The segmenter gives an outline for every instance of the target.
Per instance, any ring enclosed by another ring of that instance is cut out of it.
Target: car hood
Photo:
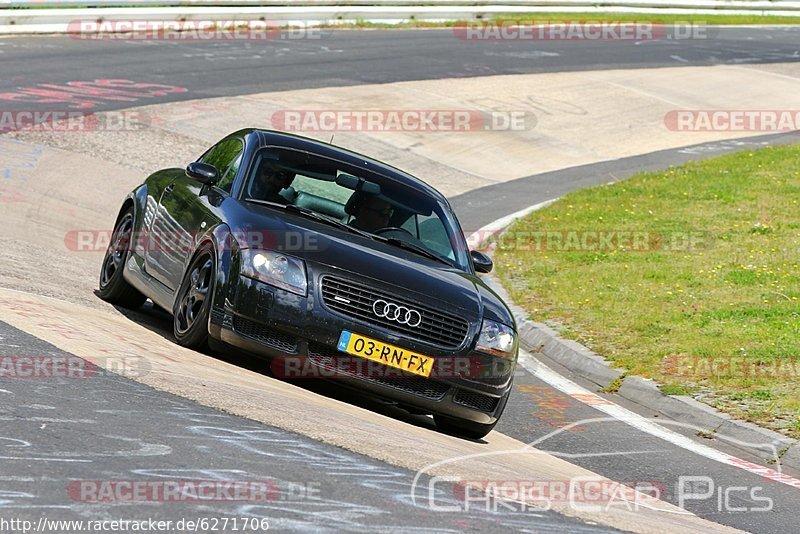
[[[390,244],[374,240],[289,212],[277,212],[270,208],[253,205],[248,207],[248,223],[238,230],[246,233],[263,232],[265,246],[305,260],[316,282],[321,272],[359,279],[398,296],[405,295],[421,302],[440,307],[444,311],[456,312],[473,323],[484,315],[513,326],[513,318],[502,300],[476,276]]]

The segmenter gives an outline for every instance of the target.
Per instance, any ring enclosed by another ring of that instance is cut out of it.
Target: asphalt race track
[[[75,80],[77,72],[83,80],[115,77],[189,88],[189,93],[169,95],[163,99],[202,98],[291,89],[382,83],[411,80],[469,77],[489,75],[676,66],[731,65],[798,61],[797,29],[709,29],[709,40],[648,41],[637,43],[614,41],[595,43],[561,41],[537,42],[535,51],[531,51],[531,42],[491,41],[472,42],[455,39],[451,30],[391,31],[327,31],[318,39],[293,41],[188,43],[145,41],[98,42],[57,37],[19,37],[0,40],[0,50],[4,75],[0,79],[0,92],[43,83],[57,84]],[[117,104],[107,104],[95,110],[125,107]],[[37,108],[33,103],[19,103],[23,109]]]
[[[102,376],[97,380],[54,380],[32,386],[24,380],[0,380],[0,514],[37,521],[42,514],[65,519],[127,517],[173,519],[208,516],[268,517],[271,529],[370,532],[389,526],[394,531],[514,530],[544,532],[609,531],[607,527],[548,511],[473,510],[459,513],[434,511],[421,500],[412,501],[414,471],[304,436],[232,415],[115,375]],[[187,90],[149,98],[147,104],[299,89],[495,75],[721,65],[800,63],[800,29],[731,28],[710,30],[708,40],[613,43],[539,42],[495,42],[465,43],[454,38],[450,30],[331,31],[318,41],[278,41],[263,43],[88,42],[62,37],[20,37],[0,39],[0,94],[26,94],[2,104],[8,110],[51,109],[46,94],[22,91],[75,80],[124,79],[181,87]],[[678,504],[677,483],[681,475],[712,477],[717,493],[734,487],[760,488],[758,494],[736,492],[726,511],[716,498],[688,501],[686,509],[702,518],[733,528],[754,532],[796,532],[800,490],[711,459],[617,420],[521,369],[515,380],[516,390],[496,431],[581,467],[616,481],[654,481],[665,487],[664,501]],[[451,198],[464,228],[477,229],[503,216],[582,187],[623,178],[639,170],[656,169],[730,151],[799,141],[796,132],[672,149],[519,178],[462,193]],[[142,503],[122,505],[71,500],[64,488],[73,480],[99,479],[122,480],[160,477],[246,481],[270,479],[279,487],[278,498],[259,505],[230,503],[194,504]],[[352,404],[415,427],[414,432],[438,433],[428,419],[358,399],[351,393],[326,384],[305,387],[311,394]],[[65,354],[61,349],[7,324],[0,315],[0,355]],[[697,438],[698,429],[675,426],[661,418],[660,423],[687,437],[740,458],[766,465],[742,444]],[[171,319],[148,306],[127,318],[167,338],[171,335]],[[98,101],[91,111],[126,109],[134,102]],[[656,415],[611,395],[602,396],[648,418]],[[246,369],[260,371],[258,361],[221,359]],[[577,383],[590,387],[550,360],[545,364]],[[770,512],[748,512],[762,505],[762,495],[773,500]],[[443,503],[456,492],[454,485],[440,484]],[[321,499],[303,498],[311,490],[318,491]],[[386,448],[392,448],[392,434],[385,434]]]
[[[120,504],[82,502],[74,492],[74,503],[64,499],[65,481],[105,478],[123,480],[148,478],[270,481],[275,497],[258,503],[167,504],[155,502],[137,506],[136,517],[151,517],[158,520],[209,517],[243,517],[260,513],[269,518],[270,529],[336,530],[372,532],[388,524],[399,530],[459,528],[459,524],[479,529],[523,529],[531,520],[530,512],[494,513],[481,508],[464,514],[436,514],[410,499],[414,473],[296,435],[219,412],[113,375],[91,380],[59,379],[31,390],[23,379],[3,386],[3,399],[18,404],[12,412],[2,415],[4,471],[0,481],[4,486],[36,482],[38,491],[2,492],[2,509],[28,512],[14,515],[37,517],[40,513],[58,509],[58,519],[102,518],[115,515]],[[38,354],[63,355],[58,349],[2,324],[5,355],[16,355],[15,344]],[[551,512],[535,513],[537,531],[609,532],[603,527],[591,527]],[[59,425],[59,455],[46,458],[48,444],[41,441],[43,427]],[[437,484],[441,506],[456,503],[452,485]],[[428,479],[420,482],[420,500],[426,499]],[[306,499],[307,495],[319,495],[320,499]],[[14,438],[7,437],[12,426]]]

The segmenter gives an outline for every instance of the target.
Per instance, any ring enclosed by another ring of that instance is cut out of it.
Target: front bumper
[[[384,329],[333,312],[323,304],[321,296],[312,289],[306,298],[241,275],[228,291],[224,303],[217,303],[212,309],[209,331],[214,338],[254,354],[271,358],[273,374],[290,378],[303,376],[330,379],[425,413],[438,414],[488,424],[494,423],[502,412],[510,387],[515,361],[472,351],[479,325],[471,326],[466,340],[458,350],[447,350],[404,338]],[[434,358],[434,371],[428,379],[340,352],[335,348],[342,330],[347,330],[397,345]]]

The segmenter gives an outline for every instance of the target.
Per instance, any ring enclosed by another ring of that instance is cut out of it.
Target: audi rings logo
[[[400,324],[416,327],[420,325],[422,318],[419,311],[397,304],[388,302],[382,299],[375,301],[372,307],[374,314],[378,317],[382,317]]]

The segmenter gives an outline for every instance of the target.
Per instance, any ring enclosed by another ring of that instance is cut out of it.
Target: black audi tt
[[[482,438],[496,425],[510,394],[518,347],[515,322],[506,304],[475,274],[492,270],[492,260],[478,251],[469,251],[461,228],[446,198],[422,181],[386,164],[329,144],[278,132],[248,129],[228,135],[185,169],[166,169],[152,174],[123,201],[101,270],[99,293],[104,300],[127,307],[140,307],[147,298],[173,314],[175,340],[183,346],[241,350],[271,359],[272,370],[288,378],[315,376],[332,379],[390,401],[414,413],[431,414],[442,430],[472,438]]]

